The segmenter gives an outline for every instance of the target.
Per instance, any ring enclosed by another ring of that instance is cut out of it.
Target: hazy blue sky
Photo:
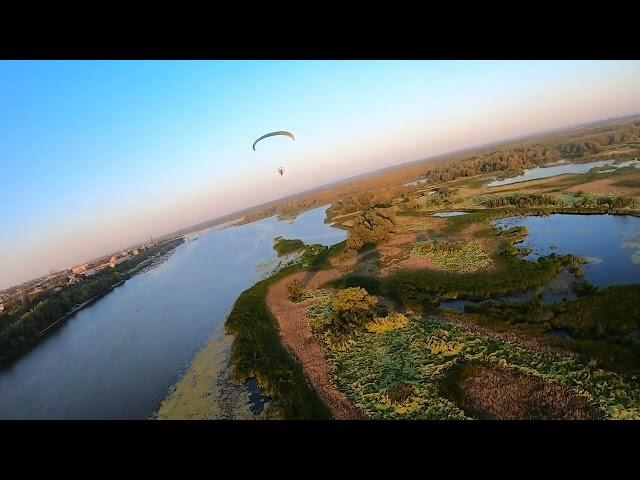
[[[462,62],[242,61],[68,62],[0,61],[0,288],[100,255],[119,247],[237,210],[351,175],[452,150],[531,132],[604,117],[640,111],[640,62]],[[255,153],[251,149],[252,140],[263,133],[283,129],[296,133],[296,143],[282,137],[260,144]],[[287,168],[284,178],[276,175],[279,164]]]

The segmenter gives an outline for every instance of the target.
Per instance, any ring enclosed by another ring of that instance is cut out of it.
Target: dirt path
[[[308,300],[298,303],[292,303],[288,298],[287,287],[294,279],[298,279],[309,288],[317,288],[325,282],[338,278],[343,274],[336,268],[331,270],[315,272],[302,272],[286,277],[270,286],[267,298],[267,305],[271,312],[277,320],[281,337],[285,345],[294,355],[302,365],[306,376],[324,403],[329,409],[333,419],[347,420],[367,418],[346,396],[335,388],[331,381],[330,367],[325,357],[322,346],[314,339],[307,321],[307,312],[312,300]]]

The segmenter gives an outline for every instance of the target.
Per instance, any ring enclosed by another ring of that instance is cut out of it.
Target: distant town
[[[113,269],[122,263],[163,242],[159,240],[151,240],[151,241],[123,251],[78,265],[74,267],[55,272],[49,274],[6,289],[0,292],[0,316],[5,312],[5,304],[12,300],[16,300],[25,303],[32,301],[39,295],[48,291],[61,292],[64,286],[73,285],[100,272],[109,268]]]

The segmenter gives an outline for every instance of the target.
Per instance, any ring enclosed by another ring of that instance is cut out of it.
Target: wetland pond
[[[459,216],[466,215],[467,213],[468,212],[452,211],[449,211],[445,212],[438,212],[431,215],[431,216],[435,217],[439,217],[443,218]]]
[[[130,279],[93,305],[79,312],[14,364],[0,372],[0,419],[147,419],[154,413],[173,385],[178,381],[196,355],[210,340],[217,341],[227,316],[240,293],[277,268],[278,261],[272,240],[277,236],[330,246],[346,239],[346,231],[324,224],[326,206],[305,212],[293,220],[280,221],[273,217],[243,225],[208,231],[180,245],[166,263]],[[248,384],[248,395],[256,396],[255,388]]]
[[[559,175],[585,173],[593,169],[613,164],[614,160],[602,160],[593,162],[578,164],[567,163],[559,165],[546,167],[538,167],[531,169],[525,169],[523,174],[513,177],[491,181],[486,187],[496,187],[540,179],[553,177]]]
[[[583,267],[585,280],[599,288],[605,288],[613,285],[632,284],[640,284],[640,218],[628,215],[586,215],[555,214],[547,216],[512,217],[495,221],[493,225],[502,230],[524,225],[530,232],[518,247],[531,248],[531,253],[522,257],[525,261],[536,261],[541,256],[545,256],[555,253],[559,255],[572,254],[585,258],[587,262]],[[531,301],[540,293],[544,304],[556,303],[564,299],[571,300],[576,298],[571,287],[575,277],[564,271],[540,290],[531,290],[519,295],[504,297],[498,300],[513,303]],[[465,300],[458,299],[439,303],[442,308],[464,311]]]

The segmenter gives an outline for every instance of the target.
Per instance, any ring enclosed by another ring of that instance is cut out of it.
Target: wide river
[[[303,213],[294,220],[280,221],[273,217],[245,225],[204,232],[198,237],[179,246],[169,260],[156,268],[134,277],[94,304],[78,313],[12,366],[0,372],[0,419],[146,419],[154,412],[193,358],[225,320],[239,294],[276,267],[277,259],[273,247],[273,237],[298,238],[308,243],[336,244],[346,239],[346,232],[324,224],[326,206]]]

